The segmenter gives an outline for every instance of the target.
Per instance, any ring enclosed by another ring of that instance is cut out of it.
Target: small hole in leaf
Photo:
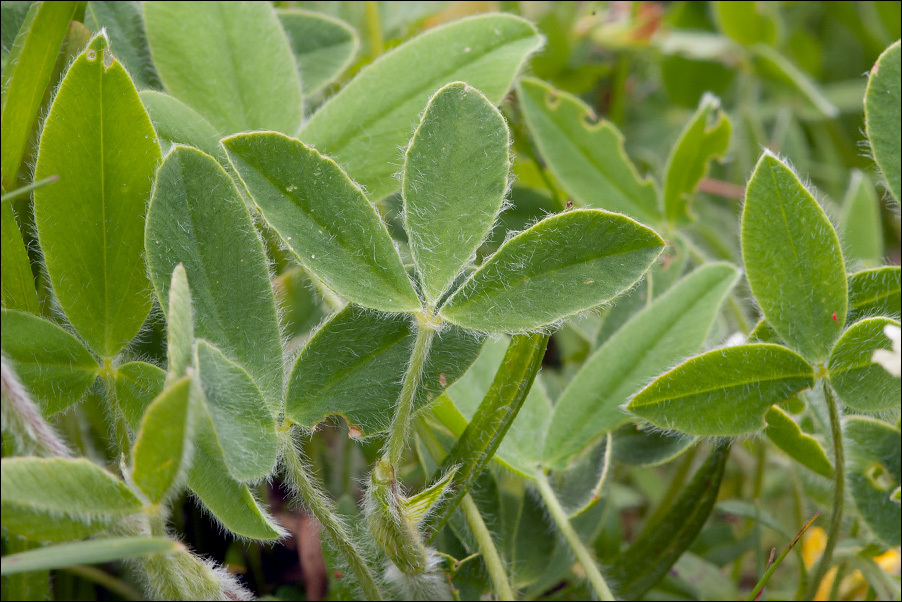
[[[560,97],[554,90],[549,90],[545,98],[546,105],[550,108],[553,109],[557,108],[560,103]]]
[[[894,487],[894,480],[885,467],[878,462],[876,462],[869,466],[865,472],[865,475],[875,488],[881,491],[886,491]]]
[[[589,128],[594,128],[598,126],[601,120],[592,112],[586,112],[581,118],[584,125]]]
[[[92,49],[89,49],[86,54],[86,58],[88,61],[93,62],[96,60],[96,51]]]

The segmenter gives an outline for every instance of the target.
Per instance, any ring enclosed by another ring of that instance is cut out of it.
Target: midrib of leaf
[[[687,393],[683,393],[661,397],[642,403],[638,403],[633,407],[638,407],[655,404],[664,401],[673,401],[684,398],[720,390],[725,391],[732,389],[739,388],[745,385],[795,378],[802,378],[806,377],[813,378],[812,373],[806,374],[782,374],[766,377],[756,378],[752,380],[732,381],[727,386],[711,387],[695,390]]]
[[[332,225],[314,218],[315,212],[306,211],[295,203],[287,190],[272,180],[266,171],[243,156],[240,156],[241,160],[253,166],[260,175],[275,189],[317,226],[321,233],[329,232],[329,238],[335,240]],[[373,212],[382,230],[387,233],[387,229],[378,214],[360,188],[352,181],[332,158],[315,151],[321,157],[334,165],[363,198],[366,203]],[[389,287],[393,295],[403,292],[395,289],[395,283],[389,280],[385,269],[371,270],[370,267],[383,268],[375,263],[366,265],[367,271]],[[341,247],[359,262],[360,254],[344,244],[340,244]],[[306,258],[302,258],[299,252],[286,242],[291,251],[303,265],[307,265]],[[259,211],[269,227],[278,232],[278,228],[270,221],[266,211]],[[317,273],[317,277],[323,280],[334,292],[335,288],[331,283],[331,279]],[[403,265],[395,248],[395,254],[398,258],[399,265]]]
[[[326,387],[330,387],[346,378],[347,374],[350,374],[355,369],[360,366],[364,366],[372,361],[375,361],[375,356],[380,355],[395,345],[399,340],[403,340],[408,335],[403,335],[399,338],[394,338],[384,344],[379,346],[370,352],[369,356],[357,356],[354,362],[342,364],[349,369],[337,370],[333,371],[331,377],[325,381]]]
[[[220,25],[226,37],[228,42],[225,50],[228,57],[228,62],[231,68],[231,72],[232,80],[240,84],[244,84],[243,80],[239,81],[237,74],[238,73],[233,48],[233,41],[230,30],[226,25],[225,14],[221,0],[213,3],[216,7],[219,19]],[[233,95],[233,98],[237,97],[238,104],[241,109],[244,123],[248,120],[248,111],[246,99],[244,98],[243,85],[238,85],[233,87],[237,89]]]
[[[879,293],[873,296],[863,299],[857,304],[850,305],[850,309],[859,309],[868,305],[875,303],[880,300],[888,298],[895,295],[897,291],[890,290],[890,291]]]
[[[106,155],[105,150],[106,144],[104,123],[105,119],[104,102],[104,78],[106,74],[105,59],[105,53],[109,51],[107,47],[99,51],[95,51],[95,60],[99,62],[100,73],[99,80],[100,117],[99,122],[100,146],[101,208],[103,240],[103,250],[102,254],[103,260],[104,294],[104,318],[110,322],[104,325],[104,349],[103,360],[111,359],[106,356],[106,350],[110,348],[111,338],[109,323],[114,323],[110,318],[109,298],[108,237],[107,206]]]
[[[603,395],[607,398],[609,393],[619,388],[638,368],[642,363],[653,347],[647,345],[642,352],[638,355],[632,363],[631,368],[616,375],[611,387]],[[580,430],[586,426],[586,418],[596,411],[598,407],[592,406],[586,406],[585,411],[578,414],[582,426]],[[675,328],[677,321],[670,321],[665,329],[655,338],[659,340],[662,339]],[[701,298],[706,297],[715,286],[700,295],[696,296],[688,306],[690,308],[695,306]],[[560,395],[563,399],[572,387],[575,381],[571,380],[570,384],[565,391]],[[710,330],[711,323],[713,323],[713,316],[706,331]],[[624,414],[624,418],[628,418],[628,415]],[[698,292],[697,289],[691,292]],[[686,310],[687,314],[691,309]],[[597,436],[592,439],[593,442]]]
[[[473,59],[443,71],[436,77],[429,81],[427,85],[418,87],[407,94],[406,101],[415,96],[423,96],[437,88],[435,81],[440,86],[448,81],[449,76],[503,47],[535,35],[534,33],[525,37],[516,39],[502,38],[503,42],[499,45],[487,49],[481,53],[467,54]],[[365,130],[374,123],[381,120],[396,110],[401,103],[392,103],[390,109],[383,112],[377,112],[373,116],[358,123],[354,129],[347,128],[346,132],[329,140],[328,145],[332,152],[340,152],[335,149],[343,149],[349,141],[353,139],[358,131]],[[311,117],[311,121],[317,117],[320,113],[327,109],[339,95],[335,95],[328,101]],[[374,63],[371,67],[387,59],[400,50],[404,49],[403,45],[384,55]],[[301,140],[305,139],[303,127],[299,136]]]
[[[499,294],[506,292],[512,288],[528,281],[540,278],[548,274],[555,272],[559,272],[575,266],[591,263],[595,261],[599,261],[649,248],[650,247],[640,247],[621,251],[614,253],[610,253],[576,261],[567,264],[562,267],[545,269],[530,273],[522,273],[519,279],[513,281],[508,285],[502,288],[497,287],[503,283],[493,282],[493,288],[480,295],[480,300],[491,298]],[[457,307],[464,307],[471,304],[476,301],[469,301],[474,297],[465,297],[468,302],[458,304]],[[477,273],[489,264],[487,263],[480,267],[469,279],[474,280]],[[525,235],[528,230],[513,238],[510,242]],[[458,290],[462,290],[465,286],[461,286]]]

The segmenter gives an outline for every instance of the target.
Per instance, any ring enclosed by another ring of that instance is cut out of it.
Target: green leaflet
[[[748,186],[742,217],[741,234],[744,261],[750,287],[766,319],[782,339],[808,359],[817,362],[825,360],[846,322],[847,306],[847,280],[838,238],[829,220],[817,202],[791,169],[768,151],[759,160]]]
[[[139,89],[158,88],[162,85],[150,59],[150,53],[147,45],[140,2],[131,1],[105,1],[89,0],[85,10],[85,24],[95,33],[99,33],[103,27],[116,51],[116,57],[128,71]]]
[[[185,377],[174,382],[161,393],[148,407],[143,417],[137,437],[132,449],[132,478],[152,504],[161,504],[174,495],[183,483],[191,460],[195,427],[201,408],[192,391],[192,380]]]
[[[679,456],[697,442],[697,438],[670,433],[652,429],[642,428],[635,424],[628,424],[613,432],[613,457],[620,462],[631,465],[644,466],[654,466],[666,463]]]
[[[169,305],[167,315],[167,354],[169,378],[176,379],[186,375],[187,369],[193,364],[194,332],[194,321],[190,289],[184,264],[178,264],[173,271],[169,295]]]
[[[4,600],[47,600],[50,596],[49,570],[31,572],[14,574],[0,578],[0,591]],[[15,554],[42,548],[42,545],[11,534],[5,534],[2,538],[2,549],[5,555],[0,559],[0,563],[4,563]],[[2,17],[7,18],[5,11]],[[0,4],[5,10],[7,6]]]
[[[232,477],[223,456],[224,452],[219,442],[210,417],[205,412],[198,421],[193,461],[188,479],[188,485],[214,517],[227,529],[237,535],[251,539],[264,540],[280,539],[286,532],[262,509],[247,486]]]
[[[226,156],[219,142],[221,134],[214,126],[195,110],[173,96],[153,90],[144,90],[139,95],[149,115],[158,136],[162,142],[167,142],[171,145],[182,144],[194,147],[212,156],[222,163],[226,164]]]
[[[339,77],[352,63],[360,47],[360,40],[355,30],[343,21],[315,12],[298,9],[281,9],[276,11],[296,60],[305,95],[309,96],[319,91]]]
[[[146,205],[160,153],[153,128],[128,74],[111,54],[106,37],[98,34],[70,66],[54,100],[42,132],[35,171],[36,180],[59,174],[60,182],[34,191],[35,220],[46,267],[59,303],[76,332],[102,358],[113,358],[136,336],[151,308],[143,254],[142,237]]]
[[[2,309],[0,327],[3,353],[12,361],[13,367],[23,383],[39,403],[44,415],[50,415],[65,409],[81,399],[96,379],[99,369],[98,363],[78,339],[58,326],[35,315],[15,310]]]
[[[765,425],[764,417],[770,406],[788,399],[800,391],[814,385],[814,370],[802,357],[782,346],[770,344],[751,344],[716,349],[690,359],[661,376],[633,397],[626,409],[660,428],[701,436],[733,436],[761,430]]]
[[[902,199],[902,184],[900,184],[900,162],[902,154],[900,138],[902,115],[900,95],[900,68],[902,62],[900,55],[900,42],[896,41],[881,54],[871,71],[864,102],[866,131],[876,163],[886,179],[887,187],[897,201]]]
[[[565,92],[555,90],[542,81],[524,78],[517,85],[518,96],[529,128],[551,170],[568,193],[587,206],[623,213],[642,221],[657,222],[660,215],[657,190],[652,180],[641,178],[624,150],[622,135],[613,124],[604,120],[597,121],[593,111],[578,98]]]
[[[0,287],[2,287],[2,301],[3,307],[27,312],[38,315],[40,311],[34,280],[27,252],[10,202],[4,201],[0,207],[0,225],[2,225],[2,249],[0,253]]]
[[[453,83],[441,89],[432,97],[407,149],[402,174],[402,191],[404,199],[404,220],[411,252],[420,277],[420,283],[427,305],[434,306],[453,280],[471,260],[491,229],[500,211],[506,191],[510,160],[510,137],[503,117],[490,101],[478,91],[462,83]]]
[[[832,351],[827,365],[829,373],[828,378],[831,385],[845,405],[860,412],[880,412],[898,408],[900,404],[900,379],[890,374],[880,365],[872,361],[873,352],[878,349],[892,349],[891,341],[884,333],[884,327],[888,324],[900,325],[898,321],[880,317],[864,319],[854,324],[843,333]]]
[[[34,2],[31,7],[15,39],[3,71],[2,84],[2,113],[0,119],[3,134],[0,146],[3,191],[7,192],[16,188],[17,175],[47,87],[53,83],[51,79],[56,60],[70,23],[82,2]],[[5,29],[9,24],[4,20]]]
[[[296,64],[287,39],[271,6],[260,2],[157,2],[143,2],[147,39],[156,68],[167,91],[200,113],[222,132],[231,133],[249,130],[273,130],[291,134],[297,132],[303,117],[302,92]]]
[[[42,570],[59,569],[74,565],[96,564],[105,563],[174,550],[182,546],[178,542],[162,537],[123,537],[119,538],[108,538],[68,543],[44,547],[2,557],[2,575],[7,575]]]
[[[730,447],[730,443],[722,443],[715,446],[704,463],[665,513],[656,514],[656,518],[648,522],[639,536],[616,560],[607,570],[616,587],[618,598],[626,600],[637,600],[667,574],[670,569],[701,531],[716,501]]]
[[[813,471],[827,478],[833,478],[834,469],[823,448],[817,439],[802,432],[798,424],[787,413],[777,406],[772,406],[764,417],[767,425],[763,433],[780,449],[796,461]]]
[[[902,297],[900,293],[900,266],[888,266],[855,272],[848,279],[849,301],[849,312],[848,322],[852,323],[864,317],[881,316],[889,316],[899,320]]]
[[[440,502],[439,507],[426,518],[425,531],[434,537],[448,521],[452,514],[493,456],[516,418],[531,389],[542,362],[549,339],[548,334],[514,335],[488,391],[465,430],[444,460],[439,472],[441,474],[457,467],[449,487],[451,493]]]
[[[420,303],[386,227],[361,190],[334,161],[295,139],[274,132],[235,135],[223,140],[230,160],[267,222],[293,251],[303,266],[321,279],[338,294],[357,304],[389,312],[411,312],[420,309]]]
[[[760,319],[748,336],[748,342],[770,343],[781,344],[782,342],[779,336],[767,322],[765,319]]]
[[[899,546],[902,529],[902,516],[899,503],[891,499],[893,492],[899,487],[902,476],[900,469],[902,458],[900,454],[900,430],[882,422],[864,417],[850,417],[844,425],[844,438],[846,442],[847,474],[849,489],[860,516],[877,538],[890,547]]]
[[[214,568],[181,546],[170,553],[155,554],[140,558],[138,563],[149,582],[154,599],[165,600],[218,600],[227,599],[218,575],[214,572]]]
[[[707,174],[710,161],[716,158],[722,160],[728,149],[732,128],[729,118],[720,108],[720,100],[716,97],[706,93],[701,100],[697,110],[674,146],[668,159],[664,184],[664,201],[666,218],[672,223],[677,223],[690,217],[689,207],[692,195],[696,190],[700,182]]]
[[[142,503],[124,483],[103,469],[85,459],[42,459],[27,457],[23,458],[6,458],[2,459],[0,495],[3,517],[3,527],[14,533],[39,541],[61,541],[82,538],[105,529],[113,520],[142,511]]]
[[[861,170],[854,169],[852,174],[843,205],[842,226],[844,245],[847,260],[857,260],[869,265],[876,265],[882,262],[884,255],[883,235],[880,202],[868,177]]]
[[[777,25],[774,17],[770,14],[767,6],[759,2],[751,1],[717,1],[711,3],[716,23],[721,31],[735,40],[745,45],[750,45],[760,42],[771,44],[776,40],[777,30]]]
[[[364,436],[385,430],[389,426],[400,392],[403,375],[410,358],[415,336],[412,332],[409,316],[389,316],[350,305],[331,317],[310,339],[296,360],[288,382],[285,413],[287,419],[309,428],[331,415],[341,415],[347,422],[352,431]],[[455,382],[475,360],[482,345],[483,337],[452,327],[439,333],[433,341],[414,408],[421,408],[440,395],[447,386]]]
[[[324,154],[334,158],[356,182],[365,187],[371,199],[379,200],[397,189],[398,183],[394,176],[401,159],[400,149],[406,145],[410,133],[428,100],[437,89],[449,82],[462,81],[481,91],[495,104],[501,101],[527,56],[540,47],[542,39],[532,24],[515,16],[503,14],[488,14],[461,20],[430,30],[384,55],[363,70],[314,114],[301,131],[300,138]]]
[[[561,469],[577,454],[602,435],[629,421],[630,417],[620,407],[647,382],[682,358],[697,352],[704,342],[723,301],[738,279],[738,270],[725,262],[705,265],[686,276],[629,321],[588,358],[557,401],[546,438],[544,457],[548,465]]]
[[[424,490],[417,494],[408,498],[402,498],[401,503],[405,514],[409,519],[415,523],[420,523],[435,504],[440,499],[447,493],[457,468],[454,467]]]
[[[782,536],[788,539],[792,539],[792,534],[786,531],[775,516],[766,510],[758,507],[755,503],[749,502],[742,500],[728,500],[719,501],[715,507],[717,511],[737,517],[741,517],[753,520],[771,529]]]
[[[549,217],[508,241],[461,286],[440,310],[442,317],[465,328],[490,332],[523,332],[537,329],[608,301],[637,281],[661,252],[664,242],[655,232],[625,216],[594,209],[573,210]]]
[[[166,378],[165,371],[154,365],[138,361],[127,363],[116,368],[113,375],[113,397],[133,431],[138,432],[144,412],[151,403],[163,390]]]
[[[269,411],[261,393],[248,373],[229,359],[220,351],[205,341],[199,339],[195,346],[194,364],[212,422],[224,454],[224,459],[232,475],[240,481],[250,481],[262,478],[270,474],[275,466],[278,450],[275,421]]]
[[[172,273],[177,264],[182,263],[190,283],[195,322],[195,337],[208,340],[248,371],[262,392],[273,417],[280,412],[283,386],[282,351],[274,298],[264,249],[245,204],[226,172],[213,158],[193,148],[177,146],[166,157],[158,172],[153,194],[147,214],[145,241],[150,276],[162,307],[168,307]]]
[[[505,336],[496,340],[488,338],[479,356],[467,372],[440,397],[432,410],[434,417],[458,438],[462,435],[486,396],[497,374],[502,367],[510,342]],[[516,419],[507,431],[492,459],[521,476],[532,478],[542,461],[542,446],[552,411],[552,404],[538,374],[534,383],[516,415]]]

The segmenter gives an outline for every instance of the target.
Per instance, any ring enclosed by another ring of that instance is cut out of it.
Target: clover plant
[[[900,51],[897,3],[860,3],[830,23],[854,18],[862,55],[877,58],[866,81],[825,92],[805,54],[819,39],[783,30],[815,9],[742,2],[637,4],[628,15],[597,3],[501,3],[506,11],[456,18],[469,4],[431,3],[101,2],[3,2],[2,199],[2,522],[4,599],[70,598],[91,581],[122,598],[195,599],[293,599],[300,594],[267,577],[292,540],[298,549],[308,599],[707,599],[760,598],[766,586],[785,598],[850,597],[899,598],[900,510],[899,266],[881,264],[899,248]],[[846,157],[843,127],[867,137],[867,160]],[[840,211],[808,181],[803,165],[844,204]],[[673,108],[633,81],[632,69],[662,90]],[[198,535],[210,520],[221,532]]]

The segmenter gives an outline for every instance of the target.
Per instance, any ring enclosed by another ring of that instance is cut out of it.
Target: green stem
[[[784,550],[768,568],[747,598],[748,601],[753,601],[758,599],[760,593],[766,585],[771,577],[791,550],[795,547],[796,544],[814,521],[820,515],[817,512],[801,529],[796,536]]]
[[[469,527],[475,538],[495,591],[495,598],[499,600],[516,600],[509,582],[502,560],[489,531],[471,495],[467,493],[461,501],[461,508]],[[416,421],[416,430],[426,449],[436,464],[441,464],[446,456],[446,452],[430,427],[423,419]]]
[[[388,458],[392,466],[396,468],[401,460],[405,449],[417,391],[419,388],[425,363],[435,334],[435,327],[418,316],[416,322],[417,334],[410,362],[405,373],[396,411],[390,428],[390,432],[384,453]]]
[[[545,474],[538,470],[536,476],[537,488],[550,514],[575,554],[596,594],[601,601],[613,601],[615,598],[599,570],[594,559],[573,528],[565,511],[556,497]]]
[[[144,600],[146,599],[140,592],[130,585],[98,568],[92,566],[82,565],[73,565],[61,570],[69,573],[99,585],[106,589],[110,592],[116,594],[125,600]]]
[[[290,430],[286,428],[280,433],[284,473],[288,480],[320,523],[327,534],[343,556],[354,573],[367,599],[372,600],[382,600],[381,594],[368,565],[346,531],[343,522],[338,516],[330,499],[323,493],[310,474],[292,437]]]
[[[21,187],[0,196],[0,201],[7,201],[11,202],[16,199],[28,194],[33,191],[46,185],[60,180],[58,175],[53,175]]]
[[[494,587],[496,600],[512,600],[516,599],[507,578],[506,572],[499,554],[495,546],[490,533],[471,495],[467,494],[461,501],[461,508],[469,526],[475,537],[477,544]]]
[[[105,388],[108,417],[112,424],[116,439],[117,453],[128,461],[130,454],[131,443],[129,432],[129,427],[116,399],[115,378],[115,370],[110,359],[103,359],[104,364],[101,373]]]
[[[839,538],[842,522],[845,498],[844,452],[841,419],[835,398],[830,384],[824,383],[824,394],[830,421],[833,449],[835,473],[834,478],[834,492],[833,509],[825,548],[813,577],[809,582],[805,600],[812,600],[816,594],[821,582],[832,564],[833,553]]]
[[[384,46],[378,2],[372,0],[368,0],[364,2],[365,10],[365,18],[370,49],[371,59],[374,60],[384,52]]]

